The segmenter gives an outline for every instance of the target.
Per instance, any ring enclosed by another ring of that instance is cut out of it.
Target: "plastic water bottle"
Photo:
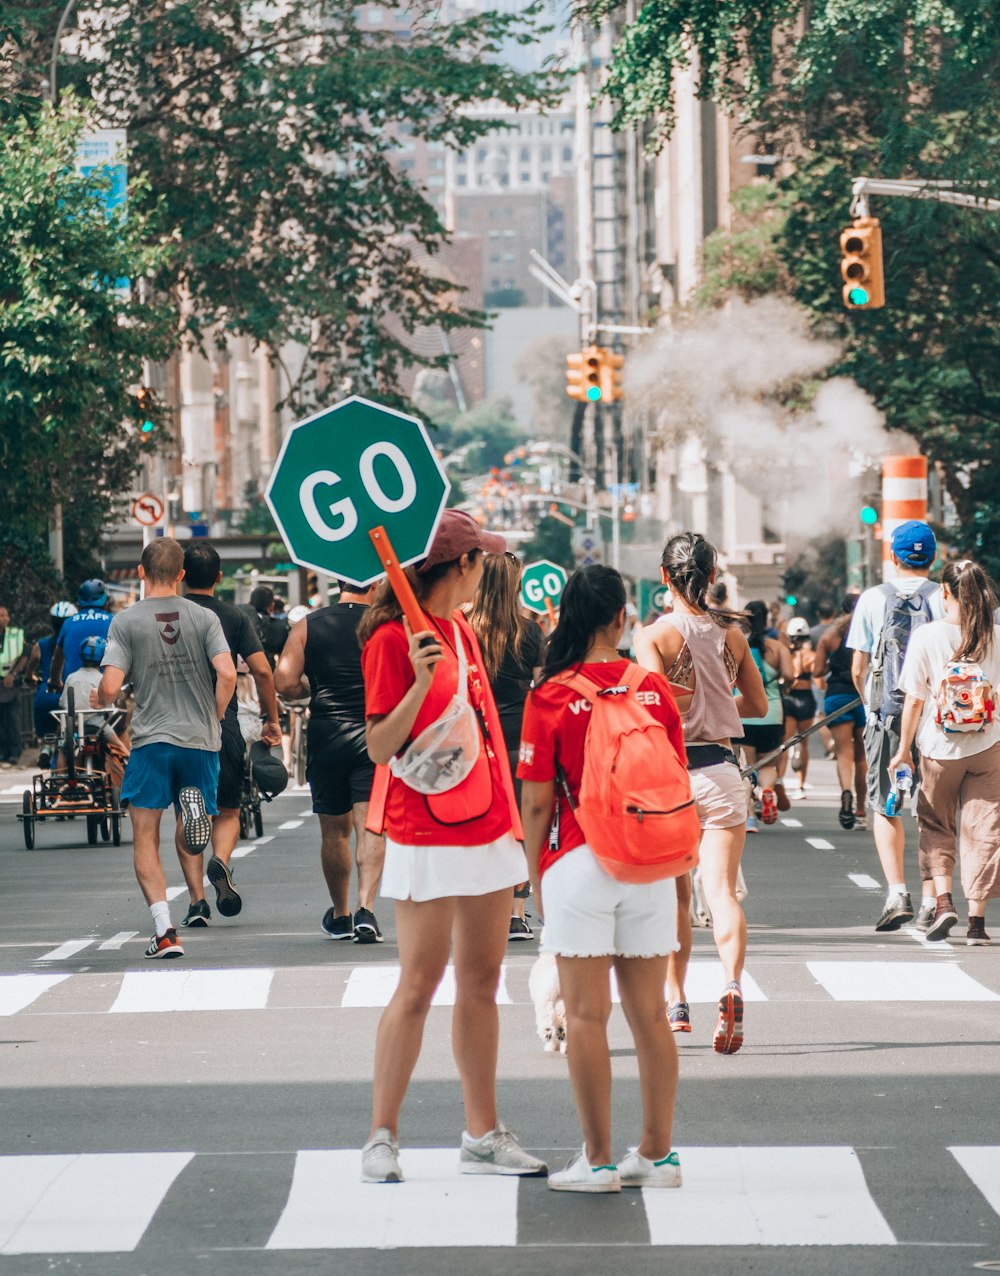
[[[904,764],[895,769],[893,777],[893,785],[886,802],[886,816],[893,817],[901,814],[912,790],[913,780],[913,771],[911,767]]]

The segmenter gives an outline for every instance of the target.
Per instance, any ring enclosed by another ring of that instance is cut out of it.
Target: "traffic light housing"
[[[138,432],[147,439],[156,433],[155,406],[152,388],[142,386],[134,391]]]
[[[566,356],[567,363],[566,376],[566,393],[570,399],[580,402],[587,402],[586,363],[586,353],[572,353]]]
[[[606,398],[604,382],[607,375],[604,370],[604,362],[609,356],[609,352],[596,346],[590,346],[580,352],[567,355],[566,390],[568,397],[577,401],[595,403]]]
[[[624,356],[607,350],[600,350],[600,388],[602,401],[613,402],[621,399],[623,394],[622,369],[625,361]]]
[[[841,232],[840,243],[842,253],[841,272],[844,283],[842,291],[843,303],[848,310],[884,308],[885,302],[882,239],[880,223],[877,218],[856,218],[854,223]]]

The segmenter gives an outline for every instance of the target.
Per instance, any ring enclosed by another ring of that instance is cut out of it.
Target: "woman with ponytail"
[[[969,909],[967,945],[989,945],[984,919],[988,899],[1000,896],[1000,721],[992,707],[1000,690],[1000,630],[995,621],[997,589],[979,564],[966,560],[947,563],[941,578],[944,619],[920,626],[910,637],[898,685],[906,694],[902,718],[900,748],[889,764],[890,774],[900,765],[914,765],[913,744],[919,750],[920,780],[917,802],[921,877],[932,876],[936,895],[934,916],[925,935],[928,940],[944,940],[958,919],[951,895],[957,840],[956,813],[960,804],[961,878]]]
[[[678,1071],[677,1052],[667,1019],[664,992],[668,954],[675,949],[676,890],[671,878],[640,884],[616,880],[603,867],[587,843],[574,812],[584,772],[590,700],[557,677],[566,672],[580,675],[598,688],[620,688],[629,663],[618,651],[626,620],[626,590],[620,574],[609,568],[591,565],[573,574],[562,594],[559,624],[550,638],[541,677],[525,706],[518,773],[523,783],[522,810],[526,852],[538,909],[544,914],[543,950],[556,956],[567,1021],[568,1063],[585,1144],[565,1169],[548,1177],[549,1188],[578,1192],[618,1192],[623,1187],[673,1188],[680,1185],[680,1167],[672,1146],[672,1123]],[[611,1157],[611,1064],[607,1038],[611,968],[615,969],[622,1004],[635,1042],[643,1102],[642,1140],[616,1166]],[[665,678],[650,672],[634,690],[638,699],[667,732],[671,746],[683,762],[684,744],[680,718]]]
[[[712,916],[715,941],[726,978],[712,1045],[718,1054],[735,1054],[743,1044],[743,1002],[740,982],[746,951],[746,920],[735,892],[746,835],[746,795],[732,741],[744,738],[741,718],[764,718],[768,712],[768,700],[762,678],[741,626],[747,615],[709,606],[708,591],[715,580],[717,557],[714,547],[700,534],[683,533],[668,540],[661,561],[661,579],[671,587],[674,611],[640,633],[635,644],[638,664],[667,676],[682,710],[691,783],[703,832],[700,848],[700,877]],[[677,878],[679,950],[670,960],[668,980],[673,1031],[691,1032],[690,1013],[683,985],[692,946],[690,915],[691,879]]]

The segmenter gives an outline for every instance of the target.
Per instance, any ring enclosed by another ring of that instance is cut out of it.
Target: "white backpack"
[[[957,659],[946,663],[936,694],[936,723],[945,734],[962,733],[979,733],[992,724],[995,706],[993,688],[980,665],[972,661]]]

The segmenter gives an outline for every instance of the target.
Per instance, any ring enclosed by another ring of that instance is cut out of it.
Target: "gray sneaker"
[[[542,1175],[547,1173],[547,1165],[522,1149],[514,1133],[498,1122],[496,1128],[480,1140],[473,1140],[467,1133],[463,1133],[459,1164],[460,1172],[468,1174],[490,1174],[523,1176]]]
[[[402,1183],[403,1176],[399,1161],[398,1143],[389,1130],[383,1127],[376,1130],[372,1137],[362,1149],[362,1183]]]

